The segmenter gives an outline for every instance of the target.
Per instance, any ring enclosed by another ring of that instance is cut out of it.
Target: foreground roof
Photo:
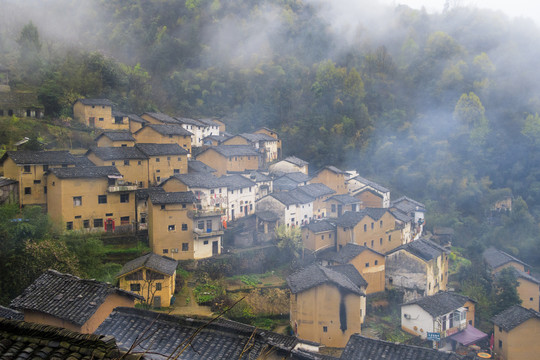
[[[140,309],[119,307],[115,309],[94,333],[112,336],[116,338],[121,349],[128,349],[138,340],[138,344],[134,347],[135,351],[148,351],[146,356],[156,359],[175,358],[178,354],[178,359],[253,359],[262,358],[264,354],[278,354],[283,356],[293,349],[297,342],[296,338],[258,329],[252,326],[222,319],[218,319],[211,323],[207,321],[163,314]],[[188,342],[191,336],[194,336],[191,342]],[[185,352],[179,353],[185,346]]]
[[[153,253],[149,253],[126,263],[121,270],[115,277],[119,277],[132,272],[138,269],[143,268],[150,269],[163,274],[172,276],[176,270],[178,262],[171,258],[163,256],[158,255]]]
[[[56,176],[56,177],[65,179],[72,178],[99,178],[103,177],[106,178],[110,176],[115,177],[122,177],[122,175],[115,166],[90,166],[86,167],[82,167],[60,168],[52,168],[48,170],[48,171]]]
[[[362,201],[348,194],[337,194],[339,195],[334,195],[324,201],[336,201],[344,205],[354,204],[358,204],[363,202]]]
[[[127,354],[119,350],[113,337],[89,334],[82,334],[58,327],[15,320],[0,319],[0,358],[7,359],[72,360],[76,359],[81,360],[106,360],[119,359],[132,360],[146,358],[141,355]]]
[[[378,252],[367,247],[356,244],[348,243],[338,252],[333,249],[324,250],[317,253],[317,258],[320,259],[327,260],[335,262],[342,264],[346,264],[365,251],[369,251],[377,255],[384,257],[384,255]]]
[[[437,294],[416,299],[412,301],[402,304],[402,306],[413,305],[418,305],[427,312],[434,317],[446,314],[455,310],[461,307],[468,301],[475,301],[466,296],[462,295],[452,292],[439,292]]]
[[[175,124],[179,124],[179,122],[174,118],[166,114],[159,112],[146,112],[142,115],[147,115],[163,123]]]
[[[450,353],[422,347],[408,345],[369,338],[354,333],[350,338],[341,356],[341,359],[350,359],[369,360],[373,359],[396,360],[456,360],[465,358],[454,353]]]
[[[391,207],[394,207],[408,214],[409,214],[416,211],[425,211],[425,206],[424,204],[412,199],[405,196],[402,197],[397,199],[391,202]]]
[[[198,160],[188,160],[188,171],[189,173],[196,172],[208,172],[206,173],[216,172],[216,170],[209,166]]]
[[[149,124],[138,130],[137,130],[136,134],[142,131],[146,128],[149,128],[153,130],[162,135],[187,136],[193,135],[192,133],[185,129],[179,124]]]
[[[100,147],[92,146],[87,152],[86,154],[93,153],[99,158],[104,161],[111,160],[120,160],[141,159],[145,159],[149,158],[136,147]]]
[[[526,267],[530,267],[527,264],[513,256],[501,250],[491,247],[486,249],[483,253],[483,257],[486,262],[490,267],[494,269],[511,262],[516,262]]]
[[[335,193],[335,190],[334,190],[330,188],[326,185],[321,183],[312,183],[314,184],[309,184],[302,186],[298,186],[297,190],[302,192],[311,197],[316,198]]]
[[[69,274],[65,274],[52,270],[48,270],[39,277],[16,298],[11,302],[10,307],[19,310],[30,310],[44,313],[80,326],[84,325],[94,314],[107,297],[112,294],[117,294],[133,299],[143,299],[139,295],[114,287],[109,284],[93,280],[86,280]]]
[[[238,174],[233,174],[235,175],[226,175],[219,178],[217,179],[222,182],[222,186],[226,186],[228,190],[233,190],[245,188],[254,186],[256,185],[254,182],[247,178],[243,176]]]
[[[309,164],[309,163],[297,157],[293,156],[290,156],[282,160],[290,163],[299,167],[302,167]]]
[[[106,137],[113,141],[135,141],[135,139],[129,131],[104,131],[95,138],[95,141],[102,137]]]
[[[424,239],[419,239],[400,246],[388,252],[387,254],[393,253],[400,250],[404,250],[420,258],[425,261],[429,261],[438,257],[445,253],[449,253],[450,251],[430,240],[423,238]]]
[[[323,220],[319,221],[313,221],[303,226],[313,233],[318,233],[330,231],[334,231],[335,230],[335,226],[330,221],[326,220]]]
[[[24,314],[16,310],[7,307],[1,306],[0,307],[0,318],[18,320],[23,320],[24,318]]]
[[[309,196],[302,192],[294,190],[277,192],[267,195],[270,196],[287,206],[291,205],[304,204],[309,203],[314,201],[315,199]]]
[[[31,165],[35,164],[40,165],[54,165],[75,164],[76,160],[74,156],[67,151],[33,151],[26,150],[22,151],[7,151],[0,159],[0,163],[2,163],[9,157],[18,165]]]
[[[209,150],[213,150],[226,157],[237,156],[258,156],[259,154],[252,146],[248,145],[221,145],[210,147],[202,152],[201,154]]]
[[[390,190],[372,181],[367,179],[360,176],[357,176],[353,178],[350,180],[355,180],[363,184],[365,184],[366,187],[369,187],[375,190],[385,193],[389,192]]]
[[[360,295],[365,295],[363,291],[357,286],[354,280],[348,277],[349,273],[345,274],[341,272],[317,264],[313,264],[292,274],[287,277],[287,283],[292,293],[295,294],[302,292],[326,283],[329,283],[334,285],[341,289]],[[359,272],[355,269],[356,272]]]
[[[186,185],[190,188],[202,188],[213,189],[221,187],[225,187],[221,180],[217,178],[211,174],[202,172],[200,173],[194,172],[196,173],[180,174],[176,174],[169,178],[165,182],[175,179],[181,182]]]
[[[515,305],[494,316],[492,320],[495,325],[499,326],[508,332],[528,320],[533,318],[540,319],[540,313],[532,309],[527,309],[519,305]]]

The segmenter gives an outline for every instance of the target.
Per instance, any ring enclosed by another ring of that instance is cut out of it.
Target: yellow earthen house
[[[515,305],[497,315],[493,318],[494,328],[494,337],[493,352],[503,360],[512,360],[537,359],[540,352],[540,343],[537,338],[540,333],[540,313],[534,310]]]

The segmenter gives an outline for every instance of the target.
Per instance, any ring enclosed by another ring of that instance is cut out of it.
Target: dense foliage
[[[538,29],[530,20],[510,20],[500,13],[456,6],[436,15],[402,6],[394,8],[359,2],[300,0],[227,1],[213,0],[136,0],[90,1],[82,5],[56,0],[45,9],[33,4],[46,16],[17,16],[24,5],[11,5],[14,20],[0,25],[0,62],[11,69],[11,83],[14,88],[32,87],[37,90],[49,117],[69,117],[72,102],[79,97],[108,97],[122,110],[135,113],[155,109],[182,116],[223,116],[231,132],[252,130],[263,125],[277,130],[282,137],[285,152],[309,160],[312,171],[326,164],[358,169],[361,174],[391,188],[393,198],[404,194],[426,203],[428,210],[427,227],[450,226],[456,230],[456,244],[463,247],[497,245],[539,267],[540,170],[537,155],[540,148],[540,76],[536,69],[540,38]],[[497,201],[509,195],[515,197],[512,213],[490,211]],[[60,7],[73,14],[69,19],[59,18]],[[55,21],[70,28],[57,29],[49,25]]]

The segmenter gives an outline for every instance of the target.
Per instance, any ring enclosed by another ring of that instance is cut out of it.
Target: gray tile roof
[[[526,267],[530,267],[527,264],[513,256],[501,250],[496,249],[492,247],[486,249],[483,253],[483,257],[485,262],[492,268],[496,268],[506,264],[510,262],[516,262]]]
[[[113,337],[78,333],[62,328],[53,326],[6,319],[0,319],[0,359],[9,359],[72,360],[76,359],[81,360],[110,360],[117,359],[132,360],[147,359],[147,357],[140,354],[128,354],[119,350]]]
[[[207,165],[200,161],[196,160],[188,160],[188,171],[189,173],[196,172],[216,172],[216,170]]]
[[[211,174],[202,172],[204,173],[175,174],[170,178],[165,181],[170,181],[171,179],[175,179],[181,182],[186,185],[190,188],[198,188],[213,189],[217,188],[224,187],[223,183],[216,177]]]
[[[301,172],[292,172],[284,175],[282,176],[294,181],[298,183],[307,182],[311,180],[312,178],[309,176]]]
[[[10,307],[22,311],[27,310],[36,311],[47,314],[60,319],[68,321],[79,326],[83,325],[92,317],[99,307],[109,295],[115,293],[133,299],[143,299],[139,295],[113,287],[109,284],[92,280],[81,279],[73,275],[60,273],[54,270],[48,270],[39,277],[16,298],[11,302]]]
[[[219,145],[220,144],[224,141],[228,139],[230,137],[223,135],[210,135],[203,138],[203,142],[207,141],[209,143],[208,141],[217,141]]]
[[[249,178],[253,181],[258,182],[267,182],[272,180],[270,176],[264,174],[258,171],[253,171],[249,174]]]
[[[146,112],[142,115],[148,114],[147,115],[163,123],[170,124],[179,124],[179,122],[174,118],[166,114],[159,112]]]
[[[357,224],[363,219],[367,216],[374,220],[378,220],[389,210],[385,208],[366,208],[360,210],[356,212],[348,211],[343,214],[343,215],[336,219],[336,224],[343,227],[353,227]]]
[[[240,136],[244,138],[250,142],[254,143],[262,141],[278,141],[277,139],[273,137],[263,133],[242,133],[237,136]]]
[[[136,133],[141,131],[146,128],[149,128],[153,130],[162,135],[185,136],[192,136],[193,134],[179,125],[175,124],[149,124],[144,127],[140,129]]]
[[[94,163],[85,156],[75,156],[75,166],[78,167],[89,167],[96,166]]]
[[[518,305],[514,305],[493,317],[492,322],[497,326],[499,326],[508,332],[526,321],[530,319],[535,318],[540,320],[540,313],[532,309],[527,309],[523,307]]]
[[[1,187],[13,184],[18,182],[18,181],[3,177],[0,177],[0,187]]]
[[[259,156],[259,154],[252,146],[248,145],[221,145],[217,146],[210,147],[202,152],[202,153],[212,149],[213,150],[226,157],[237,156]]]
[[[177,260],[167,257],[158,255],[153,253],[149,253],[128,262],[123,266],[121,270],[116,276],[117,278],[134,271],[143,267],[147,269],[153,270],[162,274],[172,276],[175,272],[178,264]]]
[[[233,190],[246,188],[250,187],[254,187],[256,184],[252,181],[243,176],[238,174],[233,174],[235,175],[229,175],[223,176],[217,179],[224,185],[221,186],[226,186],[229,191]]]
[[[124,113],[120,111],[114,110],[112,110],[112,116],[115,117],[126,117],[128,116]]]
[[[428,239],[423,238],[408,243],[400,246],[388,252],[387,255],[393,253],[397,251],[404,250],[419,257],[420,258],[426,261],[429,261],[438,257],[445,253],[449,253],[449,251],[443,247],[439,245]]]
[[[147,156],[155,156],[178,155],[187,155],[188,151],[176,143],[166,144],[142,143],[138,143],[134,146],[137,148]]]
[[[349,278],[355,285],[361,289],[367,287],[368,283],[362,276],[355,267],[351,264],[340,264],[336,265],[328,266],[328,268],[332,270],[342,274]]]
[[[136,191],[136,196],[138,200],[145,200],[149,198],[149,194],[152,192],[165,192],[165,190],[161,187],[157,186],[155,187],[144,188],[138,189]]]
[[[348,174],[344,171],[334,166],[330,165],[329,165],[322,168],[322,169],[317,172],[318,173],[322,172],[324,170],[328,170],[337,174]]]
[[[274,191],[281,191],[292,190],[298,187],[299,183],[287,177],[283,176],[283,177],[278,178],[273,181],[273,187]]]
[[[347,243],[338,253],[333,249],[324,250],[317,253],[317,259],[327,260],[335,262],[342,264],[346,264],[365,251],[370,251],[374,253],[379,255],[384,256],[384,255],[366,247],[357,244]]]
[[[290,156],[282,160],[290,163],[299,167],[302,167],[309,164],[309,163],[301,159],[294,156]]]
[[[131,121],[138,122],[144,124],[148,123],[148,121],[135,114],[128,114],[128,119]]]
[[[94,99],[90,98],[82,99],[83,98],[76,100],[78,101],[85,105],[104,106],[114,106],[114,103],[111,101],[107,99]]]
[[[378,191],[385,193],[390,191],[390,190],[372,181],[367,179],[360,176],[357,176],[353,178],[353,179],[358,181]]]
[[[7,307],[1,306],[0,307],[0,318],[7,319],[20,320],[24,320],[24,314],[16,310]]]
[[[256,211],[255,213],[258,218],[264,221],[270,222],[271,221],[275,221],[279,220],[279,215],[271,211]]]
[[[219,127],[219,124],[213,120],[215,120],[216,119],[208,118],[199,118],[198,121],[208,126],[215,126]]]
[[[308,184],[303,186],[299,186],[296,191],[300,191],[311,197],[316,198],[335,193],[335,191],[324,184],[320,183],[315,183],[311,184]]]
[[[196,126],[200,127],[204,127],[209,126],[204,123],[198,120],[190,118],[179,117],[175,117],[175,120],[180,124],[184,124]]]
[[[437,294],[416,299],[412,301],[402,304],[402,306],[411,305],[418,305],[432,316],[435,317],[449,313],[463,306],[468,301],[475,301],[466,296],[462,295],[452,292],[439,292]]]
[[[194,203],[196,199],[192,191],[188,191],[186,192],[150,192],[149,196],[152,203],[157,205],[174,204]]]
[[[93,153],[99,158],[104,161],[111,160],[120,160],[141,159],[145,159],[149,158],[136,147],[99,147],[93,146],[86,152],[87,157],[89,153]]]
[[[104,131],[95,138],[95,141],[102,137],[106,137],[113,141],[135,141],[135,139],[129,131]]]
[[[404,212],[396,208],[388,211],[398,220],[404,222],[410,222],[414,221],[414,215],[411,216]]]
[[[533,276],[525,272],[519,270],[514,267],[511,266],[507,268],[511,270],[509,271],[513,271],[517,279],[518,278],[524,279],[526,280],[535,283],[535,284],[540,285],[540,280],[539,280]],[[501,272],[498,272],[493,276],[498,277],[501,275]]]
[[[323,220],[319,221],[313,221],[308,224],[303,227],[305,227],[310,231],[314,233],[318,233],[322,232],[333,231],[335,230],[335,226],[330,221],[326,220]]]
[[[332,201],[330,200],[336,201],[344,205],[354,204],[358,204],[363,202],[362,201],[350,195],[346,194],[337,194],[339,195],[334,195],[324,201]]]
[[[330,283],[344,290],[360,295],[365,295],[363,291],[346,275],[342,273],[320,265],[313,264],[292,274],[287,277],[287,282],[290,289],[293,294],[296,294],[320,285],[326,283]]]
[[[1,164],[9,157],[18,165],[62,165],[66,164],[68,165],[77,163],[75,157],[67,151],[7,151],[0,160]]]
[[[391,202],[391,207],[395,207],[408,214],[410,214],[416,211],[425,211],[425,205],[415,200],[409,198],[405,196]]]
[[[48,170],[48,171],[56,176],[56,177],[64,179],[71,178],[106,178],[109,176],[122,176],[115,166],[92,166],[88,167],[82,167],[60,168],[52,168]]]
[[[402,344],[364,337],[358,334],[353,334],[350,338],[341,356],[341,359],[376,360],[382,359],[387,360],[455,360],[466,359],[460,355],[453,353],[449,353],[428,348]]]
[[[295,190],[276,192],[272,193],[269,195],[277,200],[283,204],[287,206],[291,205],[306,204],[315,201],[315,199],[296,189]]]
[[[123,349],[127,349],[139,339],[140,343],[133,350],[141,352],[148,351],[147,356],[155,359],[174,358],[179,355],[178,359],[206,359],[239,359],[240,355],[244,352],[242,359],[253,360],[264,357],[264,353],[273,353],[281,358],[293,349],[297,342],[295,337],[282,335],[231,321],[219,319],[209,324],[207,320],[200,320],[183,317],[167,315],[140,309],[119,307],[115,309],[94,333],[112,336],[117,339],[119,346]],[[188,342],[192,335],[195,335],[190,345],[186,346],[184,352],[178,354]]]

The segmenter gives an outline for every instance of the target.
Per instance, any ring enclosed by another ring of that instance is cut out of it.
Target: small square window
[[[163,249],[163,254],[167,254],[168,253],[168,249]]]
[[[182,223],[182,231],[187,231],[188,229],[188,225],[184,223],[183,225]]]
[[[130,223],[130,217],[128,216],[123,216],[125,217],[121,217],[120,220],[121,225],[129,225]]]
[[[80,196],[75,196],[77,197],[73,197],[73,205],[76,206],[82,206],[82,197]]]
[[[24,194],[26,195],[30,195],[31,193],[31,187],[25,187],[24,190]]]
[[[101,117],[97,120],[102,121],[104,121],[104,119],[105,118]]]
[[[130,291],[135,292],[139,292],[141,288],[141,285],[139,284],[130,284]]]
[[[114,216],[113,215],[113,213],[106,213],[105,216],[110,217]]]
[[[83,217],[80,215],[76,216],[75,215],[75,219],[80,219]]]
[[[159,173],[160,173],[160,169],[157,169],[156,172]]]
[[[167,160],[170,161],[171,159],[170,155],[169,157],[168,155]]]
[[[182,243],[182,251],[188,251],[189,249],[189,243]]]
[[[89,228],[90,226],[90,221],[88,220],[83,220],[83,227],[85,228]]]
[[[31,171],[31,166],[29,165],[24,165],[23,167],[23,171],[26,173],[30,173]]]
[[[113,166],[115,166],[115,161],[112,161],[111,164]]]
[[[209,241],[207,240],[206,239],[203,243],[204,245],[208,245]]]
[[[98,204],[106,204],[107,202],[107,195],[98,195]]]
[[[94,228],[102,228],[103,226],[103,219],[94,219]]]
[[[124,164],[125,166],[129,166],[130,163],[129,160],[124,160]]]
[[[323,331],[325,334],[328,330],[327,326],[323,326]]]
[[[43,165],[43,171],[46,172],[48,170],[49,166],[47,165]]]
[[[162,284],[160,283],[156,283],[156,291],[158,291],[162,290]]]
[[[175,229],[175,225],[168,225],[168,231],[174,231]]]
[[[66,230],[73,230],[73,222],[69,221],[71,222],[67,222],[66,225]]]
[[[369,267],[369,262],[367,262],[366,264],[365,262],[365,267]]]
[[[156,158],[156,162],[160,162],[160,158]]]
[[[181,157],[178,157],[178,161],[181,161]]]
[[[34,180],[33,183],[36,184],[40,184],[41,182],[41,180]]]
[[[120,194],[120,202],[123,203],[129,203],[129,193],[125,193],[127,194]]]
[[[375,260],[374,263],[374,265],[378,265],[378,260]]]
[[[163,210],[167,209],[166,208],[166,206],[165,205],[161,205],[160,209]]]
[[[178,169],[173,169],[173,173],[175,174],[179,174],[180,172],[180,170]]]

